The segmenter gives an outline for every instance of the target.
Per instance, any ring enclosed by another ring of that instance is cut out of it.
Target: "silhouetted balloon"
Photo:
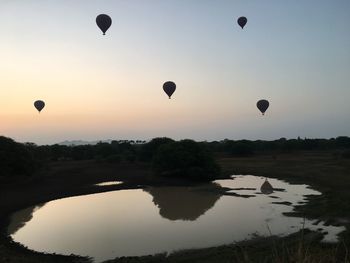
[[[41,110],[45,107],[45,105],[44,101],[40,100],[38,100],[34,102],[34,106],[39,112],[40,114]]]
[[[266,110],[267,110],[269,106],[269,102],[267,100],[263,99],[261,101],[260,99],[257,103],[257,107],[262,113],[263,116]]]
[[[237,21],[240,27],[243,29],[247,22],[247,18],[243,16],[241,17],[239,17]]]
[[[175,83],[171,81],[168,81],[163,84],[163,89],[165,92],[169,97],[169,100],[176,89],[176,85]]]
[[[105,14],[101,14],[96,17],[96,23],[103,33],[104,36],[106,34],[104,33],[108,30],[112,23],[112,19],[107,15]]]

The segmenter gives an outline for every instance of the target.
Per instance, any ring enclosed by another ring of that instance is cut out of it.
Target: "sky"
[[[350,0],[305,0],[301,1],[258,0],[254,1],[242,0],[108,0],[0,0],[0,134],[22,142],[33,142],[39,144],[50,144],[67,140],[144,139],[167,136],[176,139],[188,138],[197,140],[248,139],[309,138],[327,138],[350,135]],[[104,37],[95,22],[96,16],[101,13],[108,14],[114,21]],[[170,80],[176,82],[177,88],[170,101],[162,89],[163,82]],[[265,115],[261,115],[255,105],[260,98],[270,100],[270,106]],[[32,103],[38,99],[45,100],[46,106],[39,115]],[[236,22],[239,16],[247,16],[248,22],[243,31]]]

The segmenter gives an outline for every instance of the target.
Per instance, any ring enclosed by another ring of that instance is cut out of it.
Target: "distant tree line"
[[[225,153],[236,156],[247,156],[255,154],[270,153],[288,153],[298,151],[324,151],[335,150],[346,151],[343,153],[347,153],[350,149],[350,137],[340,136],[340,137],[328,139],[307,139],[309,138],[301,139],[302,138],[292,139],[280,138],[280,139],[271,141],[257,140],[253,141],[247,140],[229,140],[227,139],[220,141],[207,142],[206,144],[210,149],[211,151]]]
[[[350,137],[343,136],[329,139],[288,139],[282,138],[277,140],[269,141],[258,140],[254,141],[246,140],[230,140],[226,139],[221,141],[205,142],[196,142],[189,140],[175,141],[169,138],[155,138],[148,142],[138,143],[125,140],[121,141],[101,142],[94,145],[82,145],[74,146],[60,145],[56,144],[39,146],[32,143],[18,143],[11,139],[6,137],[0,136],[0,176],[21,175],[31,175],[37,171],[44,163],[55,161],[94,160],[98,162],[110,162],[114,163],[123,162],[131,163],[136,161],[150,163],[154,169],[156,173],[166,176],[185,176],[195,178],[197,174],[202,174],[203,178],[209,178],[213,175],[217,174],[219,170],[213,159],[213,154],[223,154],[242,157],[249,156],[256,154],[268,154],[289,153],[297,151],[320,151],[331,150],[339,152],[341,157],[350,158]]]

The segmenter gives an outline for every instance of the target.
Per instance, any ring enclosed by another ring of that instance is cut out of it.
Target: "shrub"
[[[121,162],[122,158],[121,155],[117,154],[113,154],[115,155],[108,155],[110,156],[106,157],[106,161],[112,163],[117,163]]]
[[[350,157],[350,150],[345,150],[347,151],[342,152],[341,156],[344,158],[349,159]]]
[[[183,141],[168,143],[160,146],[153,160],[153,168],[156,174],[159,175],[171,177],[181,177],[196,180],[201,180],[206,181],[215,179],[220,174],[220,168],[215,162],[211,153],[207,151],[201,144],[191,140],[181,140]]]
[[[4,137],[0,135],[0,176],[6,176],[27,175],[31,175],[35,172],[39,165],[35,160],[32,155],[30,151],[30,147],[26,147],[24,144],[18,143],[9,138]]]
[[[140,160],[143,161],[149,162],[153,160],[153,158],[157,151],[160,146],[173,142],[175,142],[171,139],[166,137],[158,137],[160,138],[155,138],[146,144],[144,144],[140,150],[139,157]]]
[[[136,161],[136,155],[132,153],[127,153],[129,154],[126,154],[125,158],[128,162],[132,163]]]

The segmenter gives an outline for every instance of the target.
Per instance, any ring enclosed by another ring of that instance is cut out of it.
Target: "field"
[[[349,262],[348,252],[350,245],[350,159],[341,158],[337,153],[325,152],[297,152],[292,154],[262,155],[240,158],[224,156],[216,157],[223,171],[223,176],[234,174],[249,174],[279,178],[294,183],[305,183],[325,194],[321,196],[310,198],[307,204],[296,207],[295,214],[302,215],[308,218],[319,218],[333,225],[346,225],[347,231],[341,236],[342,242],[336,245],[324,245],[317,242],[319,236],[307,231],[290,236],[281,240],[274,237],[264,239],[258,238],[252,241],[206,249],[182,251],[168,256],[162,255],[137,258],[125,258],[117,259],[110,262],[280,262]],[[86,258],[70,256],[47,255],[30,251],[12,242],[6,236],[6,226],[8,222],[8,216],[15,211],[36,204],[64,197],[114,190],[143,187],[141,185],[183,185],[189,182],[158,178],[153,176],[148,165],[137,163],[108,164],[94,161],[73,161],[69,162],[57,162],[49,164],[42,173],[30,178],[22,178],[14,182],[1,180],[0,189],[0,262],[89,262]],[[109,180],[125,181],[122,185],[98,187],[92,184]]]

